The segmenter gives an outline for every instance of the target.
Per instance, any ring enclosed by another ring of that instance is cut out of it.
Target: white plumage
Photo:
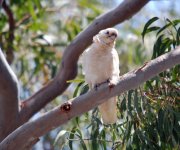
[[[120,70],[119,69],[119,58],[117,52],[114,47],[116,38],[117,38],[118,32],[116,29],[112,28],[108,28],[100,31],[97,35],[93,37],[93,44],[83,53],[82,58],[82,64],[85,75],[85,80],[88,84],[90,88],[94,87],[98,84],[100,84],[108,80],[112,83],[110,84],[116,83],[119,77]],[[117,122],[117,118],[116,97],[114,97],[109,99],[104,103],[99,106],[98,107],[100,112],[102,116],[103,123],[106,124],[111,124]]]

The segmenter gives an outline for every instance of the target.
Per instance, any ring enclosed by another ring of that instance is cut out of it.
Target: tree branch
[[[97,91],[93,90],[83,95],[73,99],[69,101],[70,102],[57,107],[53,110],[45,114],[37,120],[28,122],[16,130],[5,139],[0,145],[0,149],[4,149],[8,150],[15,149],[18,144],[18,150],[22,150],[27,145],[39,137],[43,135],[49,131],[67,122],[74,117],[79,116],[88,111],[92,109],[102,103],[109,98],[122,93],[131,89],[137,88],[139,85],[155,76],[163,71],[176,65],[180,63],[180,46],[174,50],[159,57],[147,63],[138,69],[130,72],[120,77],[119,82],[115,85],[113,89],[109,90],[109,88],[107,84],[101,86]],[[69,111],[64,111],[64,106],[69,106]]]
[[[93,23],[86,29],[78,35],[66,49],[65,49],[61,64],[60,69],[55,78],[46,86],[36,93],[31,97],[25,101],[23,102],[23,106],[22,110],[20,114],[21,118],[21,124],[25,122],[49,102],[51,101],[63,92],[67,88],[69,84],[65,81],[75,78],[75,77],[77,73],[77,61],[81,53],[91,44],[93,36],[96,34],[102,29],[109,27],[111,27],[128,19],[138,12],[148,1],[149,0],[124,0],[118,7],[102,15],[95,19]]]
[[[0,8],[1,8],[3,1],[4,0],[0,0]]]
[[[0,91],[0,141],[14,129],[17,127],[17,119],[19,111],[18,108],[18,81],[15,75],[8,64],[1,50],[0,48],[0,51]]]
[[[11,10],[8,5],[7,5],[5,0],[4,0],[2,4],[2,6],[8,17],[9,27],[9,32],[8,41],[8,45],[6,53],[7,60],[9,64],[11,64],[14,58],[13,48],[14,34],[15,26],[15,22],[12,11]]]

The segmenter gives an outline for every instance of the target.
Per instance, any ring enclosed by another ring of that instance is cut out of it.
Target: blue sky
[[[150,1],[145,8],[151,10],[156,11],[153,13],[159,13],[163,10],[167,10],[167,11],[173,7],[176,7],[174,8],[179,15],[180,13],[180,1],[178,0],[150,0]],[[124,0],[115,0],[114,3],[115,1],[115,5],[121,4],[120,3]]]

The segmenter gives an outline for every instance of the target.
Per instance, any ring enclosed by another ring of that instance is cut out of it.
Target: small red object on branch
[[[69,112],[71,109],[72,103],[70,102],[65,102],[65,103],[61,105],[60,109],[64,112]]]

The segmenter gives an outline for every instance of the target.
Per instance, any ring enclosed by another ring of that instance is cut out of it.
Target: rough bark
[[[119,82],[110,90],[107,84],[102,86],[97,90],[93,90],[83,95],[76,98],[72,99],[67,103],[57,107],[53,110],[45,114],[41,117],[35,121],[31,121],[23,125],[7,137],[0,145],[0,149],[9,150],[15,149],[18,144],[18,150],[23,150],[28,145],[49,131],[67,122],[74,117],[79,116],[102,103],[107,99],[114,96],[122,93],[131,89],[136,88],[144,82],[150,79],[163,71],[176,65],[180,63],[180,46],[174,50],[159,57],[147,63],[138,69],[130,72],[120,77]],[[65,111],[65,106],[69,106],[69,111]]]

